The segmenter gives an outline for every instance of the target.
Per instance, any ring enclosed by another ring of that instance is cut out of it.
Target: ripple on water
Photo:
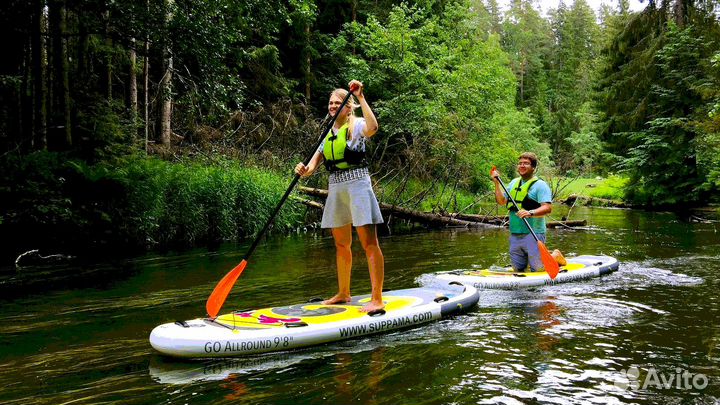
[[[704,283],[704,278],[689,275],[657,266],[657,262],[651,261],[644,262],[622,262],[618,271],[604,276],[590,279],[582,282],[568,283],[539,287],[538,289],[548,294],[558,295],[562,294],[569,295],[589,294],[606,291],[617,290],[641,290],[656,286],[696,286]],[[676,269],[680,267],[665,263],[665,267]],[[677,258],[678,263],[684,258]]]
[[[134,295],[122,297],[86,297],[82,300],[59,302],[53,305],[46,305],[39,311],[5,315],[2,319],[5,324],[0,335],[24,334],[71,326],[75,327],[79,325],[94,322],[99,318],[114,317],[127,317],[140,311],[148,311],[161,307],[166,310],[173,305],[184,305],[188,302],[202,302],[206,291],[196,288],[171,289],[138,295]]]
[[[104,291],[90,290],[10,303],[23,311],[4,309],[5,326],[0,336],[14,346],[31,336],[38,336],[19,355],[8,350],[0,365],[0,381],[4,381],[0,401],[15,397],[13,404],[68,403],[371,403],[396,404],[423,403],[508,403],[605,404],[690,402],[717,403],[718,382],[701,393],[648,392],[622,389],[628,378],[621,371],[633,365],[675,369],[679,364],[717,379],[720,343],[711,326],[701,325],[718,305],[715,273],[720,266],[717,245],[675,257],[644,260],[646,255],[676,255],[677,237],[657,253],[648,247],[664,236],[617,228],[608,233],[601,229],[584,232],[592,246],[603,246],[611,256],[637,258],[623,263],[617,273],[587,281],[515,291],[483,290],[479,307],[466,314],[408,330],[330,344],[296,351],[244,358],[194,362],[166,360],[153,353],[147,342],[147,332],[162,320],[195,315],[219,277],[208,277],[184,259],[161,258],[139,263],[147,268],[125,285],[112,285]],[[305,241],[292,251],[259,250],[253,269],[241,281],[244,306],[294,303],[332,289],[335,276],[331,240],[325,237],[314,245]],[[406,287],[416,275],[458,267],[471,267],[475,261],[500,262],[496,253],[483,253],[498,241],[475,233],[448,235],[441,233],[399,237],[387,246],[386,280],[391,287]],[[368,287],[364,260],[360,254],[354,274],[358,286]],[[59,344],[84,332],[81,343]],[[496,239],[506,241],[508,235],[499,231]],[[183,281],[165,282],[169,274]]]
[[[626,377],[621,371],[642,358],[657,364],[683,364],[684,355],[650,341],[623,340],[621,336],[633,336],[642,330],[663,328],[676,315],[666,310],[673,305],[657,308],[658,304],[673,302],[679,288],[694,287],[704,284],[708,263],[719,262],[718,257],[690,256],[622,263],[619,271],[610,275],[578,283],[570,283],[525,290],[481,290],[480,307],[473,318],[477,324],[469,335],[475,338],[462,345],[482,354],[475,367],[482,372],[467,375],[457,392],[474,390],[473,398],[482,398],[481,403],[521,403],[532,402],[565,404],[654,402],[653,398],[671,399],[668,395],[649,392],[628,391],[621,386]],[[535,325],[536,331],[528,335],[528,325]],[[429,281],[428,275],[421,275],[418,282]],[[572,350],[561,349],[568,342],[572,342]],[[639,350],[638,344],[646,345],[647,351]],[[563,359],[549,360],[548,355]],[[714,367],[708,374],[717,374]],[[657,325],[647,329],[644,325]]]
[[[533,403],[581,404],[589,403],[616,404],[632,402],[643,397],[643,393],[626,391],[621,383],[627,383],[622,374],[608,367],[613,365],[606,360],[596,359],[592,362],[593,368],[567,360],[554,359],[537,365],[531,370],[519,373],[503,363],[487,363],[481,373],[470,376],[470,381],[464,382],[466,387],[475,387],[486,392],[502,393],[488,396],[479,403],[525,403],[529,400]]]
[[[4,382],[4,393],[23,399],[17,403],[25,404],[46,403],[98,403],[101,397],[123,396],[127,393],[145,391],[147,388],[137,382],[146,371],[146,358],[148,351],[146,340],[122,340],[110,340],[90,346],[76,345],[60,350],[46,351],[4,364],[0,368],[0,380]],[[34,381],[45,388],[39,393],[36,386],[28,386],[27,381]]]
[[[688,275],[677,271],[679,269],[686,269],[691,266],[707,268],[709,263],[716,262],[720,263],[720,257],[704,257],[692,256],[660,260],[651,260],[640,262],[621,262],[619,270],[608,275],[594,278],[580,282],[574,282],[538,287],[534,289],[517,291],[532,291],[537,290],[555,295],[564,294],[588,294],[603,291],[621,289],[640,289],[658,285],[677,286],[693,286],[703,284],[705,280],[701,277]],[[422,285],[440,285],[446,283],[428,274],[422,274],[416,278],[415,283]],[[499,291],[497,290],[485,290],[480,293],[492,303],[493,294],[486,291]]]

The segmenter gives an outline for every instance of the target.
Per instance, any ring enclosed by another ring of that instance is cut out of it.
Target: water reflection
[[[49,269],[58,284],[41,294],[16,296],[0,305],[0,383],[0,403],[16,404],[279,403],[360,403],[400,405],[422,403],[546,403],[569,404],[602,403],[717,403],[720,392],[720,257],[720,236],[715,225],[677,221],[672,214],[575,208],[572,214],[589,219],[591,230],[553,230],[550,242],[568,252],[614,255],[622,262],[619,271],[600,279],[515,291],[483,290],[478,308],[467,314],[409,330],[314,347],[300,351],[212,361],[172,361],[154,354],[147,341],[148,332],[159,323],[202,315],[205,298],[220,277],[238,262],[246,247],[229,245],[214,253],[201,250],[174,255],[145,257],[126,264],[132,270],[117,278],[111,275],[124,269],[107,265],[96,285],[63,284],[63,275],[74,271]],[[335,277],[331,238],[318,234],[272,239],[262,244],[229,299],[227,310],[287,304],[333,292]],[[384,238],[387,288],[411,288],[415,279],[425,273],[506,263],[506,230],[469,231],[463,230],[394,235]],[[710,384],[702,391],[650,388],[624,389],[630,367],[671,372],[678,367],[709,376]],[[353,281],[356,294],[366,293],[368,275],[359,259]]]
[[[538,309],[537,313],[539,321],[539,330],[536,335],[539,349],[544,352],[548,352],[560,341],[550,333],[544,333],[544,331],[560,325],[561,323],[560,317],[562,314],[561,308],[555,303],[555,297],[550,296]]]
[[[248,386],[242,381],[240,376],[234,374],[225,378],[221,384],[217,385],[222,389],[230,391],[230,393],[225,394],[224,398],[229,401],[233,401],[241,399],[248,393]]]

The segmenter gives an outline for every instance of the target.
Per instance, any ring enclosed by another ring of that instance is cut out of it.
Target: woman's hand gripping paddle
[[[542,262],[546,272],[547,272],[551,279],[555,279],[559,272],[559,266],[543,242],[539,240],[539,239],[530,225],[526,218],[521,218],[534,238],[537,242]],[[515,208],[519,210],[518,205],[506,188],[499,176],[493,176],[496,178]],[[491,176],[496,169],[495,165],[491,170]]]
[[[262,229],[257,235],[254,241],[240,263],[223,277],[211,293],[206,303],[206,309],[207,313],[211,318],[215,318],[219,312],[236,281],[247,266],[247,261],[257,246],[260,240],[269,227],[300,178],[300,175],[296,174],[293,180],[273,212]],[[347,103],[356,87],[351,87],[349,92],[342,102],[336,113],[324,128],[315,146],[304,163],[307,166],[327,134],[334,124],[338,116]]]

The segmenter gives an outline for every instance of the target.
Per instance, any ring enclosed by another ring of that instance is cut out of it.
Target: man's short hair
[[[538,159],[536,154],[531,152],[524,152],[519,156],[518,160],[522,159],[526,159],[530,161],[533,168],[536,168],[538,163]]]

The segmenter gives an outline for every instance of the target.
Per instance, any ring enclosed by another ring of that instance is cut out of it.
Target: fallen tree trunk
[[[549,221],[545,224],[548,228],[567,227],[571,227],[586,226],[588,221],[584,220],[569,220],[567,221]]]
[[[379,203],[381,209],[385,214],[389,214],[399,218],[438,227],[450,226],[465,227],[488,227],[507,226],[508,222],[508,216],[497,216],[455,213],[442,214],[417,211],[406,208],[383,203]],[[549,228],[562,227],[585,226],[588,222],[584,220],[578,220],[576,221],[550,221],[546,224]],[[297,188],[302,193],[321,198],[327,198],[328,190],[301,186]],[[296,200],[308,206],[321,209],[325,206],[319,202],[298,198]]]
[[[410,220],[435,226],[447,226],[470,227],[496,227],[497,225],[481,222],[464,220],[438,214],[411,210],[406,208],[380,203],[380,207],[382,211],[387,212],[399,218]]]
[[[628,208],[633,208],[633,205],[622,201],[613,200],[596,197],[583,196],[579,196],[575,194],[571,194],[564,200],[560,200],[559,202],[566,205],[572,205],[576,204],[588,206],[601,207]]]
[[[467,221],[437,214],[411,210],[406,208],[389,205],[384,203],[379,203],[381,210],[385,215],[389,214],[399,218],[425,224],[436,227],[463,227],[467,228],[490,227],[496,226],[486,223]],[[318,202],[296,197],[295,200],[301,203],[314,208],[323,209],[324,205]]]
[[[492,224],[501,225],[505,224],[508,220],[508,216],[502,216],[484,215],[474,214],[452,213],[447,214],[452,217],[469,221],[490,223]]]
[[[503,226],[507,225],[509,218],[508,216],[497,216],[473,214],[451,213],[449,216],[464,220],[489,223]],[[565,221],[549,221],[545,224],[549,228],[566,227],[587,226],[587,220],[567,220]]]
[[[323,198],[327,198],[328,194],[328,190],[316,188],[312,188],[303,186],[298,186],[297,189],[301,192],[309,195]]]

